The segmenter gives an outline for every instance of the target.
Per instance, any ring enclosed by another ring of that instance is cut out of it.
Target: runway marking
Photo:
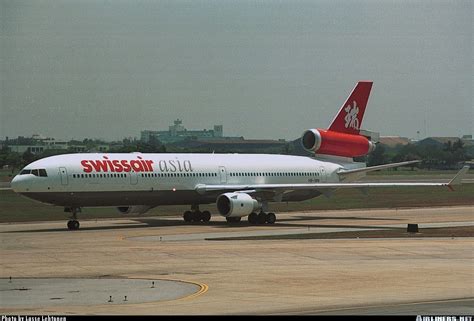
[[[127,279],[139,279],[148,280],[155,279],[153,280],[171,281],[185,283],[193,284],[198,286],[199,287],[200,287],[199,291],[189,295],[180,298],[165,300],[156,301],[152,302],[138,303],[138,304],[153,304],[169,302],[174,301],[180,301],[189,300],[204,294],[209,290],[209,286],[206,284],[194,281],[189,281],[180,279],[168,278],[134,278],[132,277],[128,278],[127,276]],[[133,303],[133,304],[137,304],[137,303]]]
[[[200,286],[200,290],[197,292],[188,296],[181,298],[179,298],[172,301],[183,300],[189,300],[201,295],[202,295],[208,291],[209,290],[209,286],[207,284],[189,281],[181,281],[183,282],[192,283],[197,285]],[[179,281],[178,279],[177,281]]]
[[[156,305],[156,304],[172,302],[180,301],[191,300],[206,293],[209,289],[208,285],[200,282],[183,280],[182,279],[166,278],[140,277],[114,276],[108,276],[106,277],[98,277],[94,278],[80,277],[63,277],[63,279],[68,279],[79,280],[83,279],[92,280],[90,279],[105,280],[109,279],[118,280],[136,280],[159,281],[176,282],[189,284],[194,285],[199,287],[199,291],[179,297],[169,299],[152,301],[144,302],[126,302],[128,303],[121,302],[120,306],[129,305],[146,304],[150,305],[151,304]],[[53,277],[45,277],[41,278],[35,277],[21,277],[21,279],[56,279]],[[93,304],[90,306],[109,306],[109,304],[104,304],[101,303],[97,304]],[[80,303],[74,306],[84,306],[85,304]],[[0,279],[5,280],[9,279],[5,277],[1,277]],[[19,279],[17,276],[15,279]]]
[[[453,302],[460,302],[473,300],[474,298],[470,297],[465,298],[448,299],[440,300],[436,300],[415,302],[388,304],[376,305],[358,306],[346,307],[327,309],[301,310],[297,311],[302,314],[311,313],[319,313],[334,312],[350,310],[357,310],[377,308],[381,308],[396,307],[417,305],[428,304],[446,303]],[[295,311],[287,311],[282,313],[284,314],[286,313],[291,314],[297,312]],[[278,314],[282,314],[279,311]]]

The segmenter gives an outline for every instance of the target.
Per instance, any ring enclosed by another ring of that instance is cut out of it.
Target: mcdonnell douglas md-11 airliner
[[[469,167],[465,167],[448,183],[405,182],[361,183],[355,182],[371,171],[411,164],[413,161],[366,167],[365,163],[355,162],[352,158],[366,155],[375,149],[375,145],[370,136],[364,136],[360,128],[372,85],[372,81],[359,81],[332,122],[328,129],[309,129],[302,134],[301,143],[306,150],[315,153],[312,157],[258,154],[202,154],[82,153],[53,156],[38,160],[28,165],[13,179],[11,184],[14,191],[37,201],[64,207],[72,216],[67,225],[70,230],[78,230],[77,214],[82,207],[113,206],[121,213],[132,213],[141,214],[158,205],[190,205],[191,209],[182,215],[186,222],[208,222],[211,218],[211,212],[198,210],[200,204],[216,203],[218,212],[229,222],[238,222],[246,215],[250,224],[273,224],[276,220],[275,214],[269,211],[269,203],[307,200],[324,194],[328,195],[339,188],[359,188],[407,186],[450,186],[460,184]]]

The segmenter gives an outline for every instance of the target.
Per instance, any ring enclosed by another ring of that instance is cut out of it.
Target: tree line
[[[472,159],[474,155],[473,149],[467,149],[464,143],[460,139],[454,142],[449,141],[441,145],[425,145],[415,144],[399,145],[395,147],[389,147],[379,143],[374,152],[364,157],[357,158],[356,161],[366,162],[368,166],[372,166],[394,162],[400,162],[412,160],[422,160],[421,163],[414,165],[420,168],[433,169],[453,169],[458,168],[460,163]],[[304,155],[309,156],[308,152],[303,149],[299,139],[289,142],[281,147],[271,147],[255,150],[235,150],[225,146],[187,148],[170,145],[164,145],[157,138],[153,138],[148,142],[137,140],[124,139],[120,145],[111,148],[108,152],[114,153],[115,152],[127,153],[131,152],[154,153],[226,153],[230,152],[235,153],[262,153],[296,155]],[[9,147],[4,145],[0,152],[0,168],[8,166],[13,172],[36,160],[50,156],[75,152],[72,150],[58,150],[48,149],[39,154],[33,154],[29,151],[22,153],[11,152]],[[88,147],[93,149],[99,142],[87,139],[82,142]]]
[[[382,144],[378,144],[374,152],[364,158],[368,166],[372,166],[384,164],[392,162],[400,162],[414,160],[422,160],[416,166],[420,168],[431,169],[457,169],[460,164],[474,157],[472,150],[468,150],[462,141],[459,139],[454,142],[449,141],[443,144],[433,144],[429,145],[419,144],[413,144],[401,145],[391,148]]]

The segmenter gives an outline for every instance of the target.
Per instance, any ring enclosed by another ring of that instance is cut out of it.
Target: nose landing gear
[[[75,220],[69,220],[67,224],[68,229],[71,230],[78,230],[80,226],[80,225],[79,221]]]
[[[77,213],[82,211],[81,210],[80,208],[72,207],[66,207],[64,210],[64,212],[68,212],[72,213],[72,218],[68,221],[67,226],[69,230],[78,230],[80,226],[80,224],[78,220],[77,219]]]

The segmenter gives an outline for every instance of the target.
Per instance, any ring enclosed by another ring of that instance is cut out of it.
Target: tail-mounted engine
[[[322,154],[346,157],[358,157],[367,155],[375,149],[375,144],[370,141],[367,137],[360,135],[355,135],[320,129],[310,129],[305,131],[301,139],[303,147],[308,151],[314,152],[318,154]]]

